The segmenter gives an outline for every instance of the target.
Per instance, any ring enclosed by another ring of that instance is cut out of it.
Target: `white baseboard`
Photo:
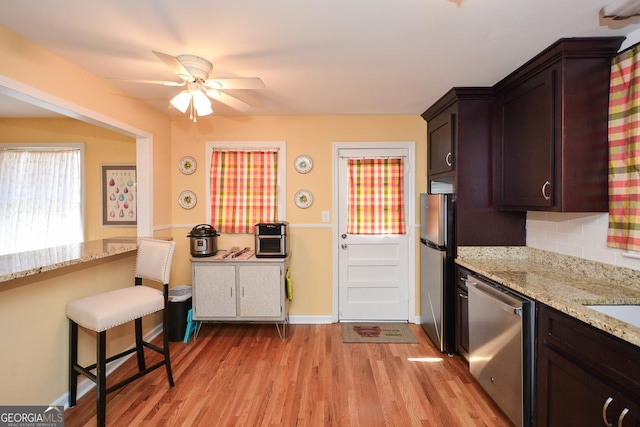
[[[317,316],[289,315],[289,324],[329,324],[333,323],[331,315]]]
[[[332,320],[332,315],[312,316],[314,315],[289,315],[289,323],[293,325],[294,324],[329,324],[334,323]],[[420,324],[420,316],[414,316],[413,320],[409,320],[410,323]]]
[[[77,399],[79,399],[96,386],[94,382],[82,376],[83,379],[78,383],[77,394]],[[119,367],[123,364],[131,357],[135,355],[135,352],[127,356],[112,362],[107,365],[106,375],[108,376]],[[69,395],[68,391],[51,403],[51,406],[64,406],[64,410],[68,408],[68,402]],[[162,325],[158,325],[143,337],[145,341],[150,341],[162,333]],[[129,348],[133,348],[136,346],[134,342]]]

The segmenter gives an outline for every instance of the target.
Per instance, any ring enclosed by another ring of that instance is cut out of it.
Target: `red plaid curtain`
[[[211,211],[212,225],[219,231],[225,233],[253,233],[255,224],[262,222],[272,222],[277,220],[277,151],[235,151],[213,150],[210,175],[211,185]]]
[[[616,56],[612,62],[609,107],[609,221],[607,246],[636,251],[640,250],[640,60],[640,47],[636,46]]]
[[[347,232],[351,234],[406,234],[404,199],[404,158],[374,158],[372,159],[348,159],[349,188],[349,200]]]

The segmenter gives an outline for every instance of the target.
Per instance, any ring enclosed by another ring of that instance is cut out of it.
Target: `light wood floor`
[[[164,368],[160,369],[109,395],[107,409],[107,425],[114,426],[339,426],[482,426],[495,427],[511,425],[470,374],[465,361],[459,356],[450,357],[437,351],[419,325],[410,325],[420,344],[346,344],[342,342],[340,325],[288,325],[285,343],[280,340],[274,325],[218,324],[204,324],[197,339],[185,345],[181,342],[170,343],[175,386],[169,389]],[[65,412],[65,427],[95,426],[95,392],[91,391],[81,398],[76,406]],[[136,368],[134,358],[129,360],[111,376],[109,384]]]

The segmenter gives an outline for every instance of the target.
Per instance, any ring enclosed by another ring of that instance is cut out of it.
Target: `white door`
[[[349,204],[348,158],[404,157],[404,185],[405,215],[413,205],[409,203],[410,191],[408,167],[410,163],[408,158],[409,150],[405,148],[379,148],[345,149],[337,150],[338,160],[338,173],[337,177],[338,195],[338,223],[337,227],[338,263],[338,320],[345,321],[365,320],[382,321],[407,321],[409,317],[409,259],[408,255],[409,239],[408,234],[376,234],[347,234],[347,223]],[[409,218],[405,218],[408,233],[410,228]]]

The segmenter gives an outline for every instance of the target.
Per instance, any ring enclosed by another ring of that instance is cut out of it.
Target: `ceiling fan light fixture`
[[[193,103],[198,115],[202,116],[212,113],[211,102],[203,92],[202,90],[198,89],[193,92]]]
[[[200,106],[200,108],[196,107],[196,111],[198,116],[204,116],[214,113],[210,104],[208,105],[205,104],[205,105]]]
[[[187,90],[181,92],[172,99],[171,98],[170,104],[174,106],[178,110],[183,113],[186,112],[191,102],[191,97],[192,99],[191,93]]]

